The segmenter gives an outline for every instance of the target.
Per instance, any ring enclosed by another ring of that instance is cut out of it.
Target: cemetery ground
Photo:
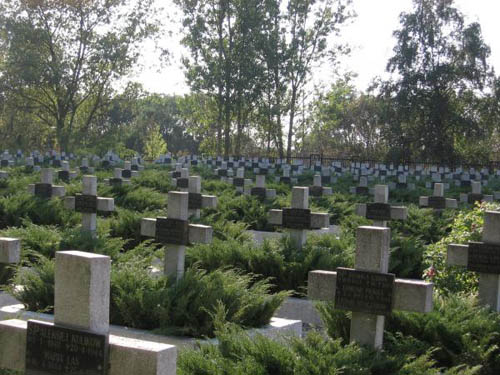
[[[186,374],[500,374],[500,314],[478,304],[478,278],[476,273],[446,264],[447,245],[481,241],[485,211],[500,209],[497,203],[460,204],[457,210],[447,209],[437,213],[429,208],[419,208],[419,197],[432,193],[421,181],[413,190],[401,188],[390,191],[389,203],[409,207],[406,221],[390,221],[390,254],[387,271],[402,279],[423,279],[434,282],[433,310],[426,314],[394,311],[385,317],[383,348],[376,350],[350,342],[351,311],[335,309],[333,302],[315,302],[324,322],[324,330],[312,330],[302,338],[290,337],[277,341],[261,336],[248,337],[245,329],[266,326],[288,295],[306,299],[309,272],[315,270],[334,271],[339,267],[353,268],[355,263],[357,227],[372,225],[372,221],[355,214],[357,204],[372,202],[372,196],[356,195],[349,191],[358,184],[348,174],[329,184],[334,194],[309,199],[310,212],[329,212],[331,224],[340,226],[340,234],[308,235],[306,244],[300,249],[287,237],[258,244],[245,230],[286,231],[268,223],[269,210],[291,207],[291,187],[284,183],[276,183],[268,174],[266,188],[276,189],[276,198],[262,200],[254,196],[238,194],[234,186],[219,179],[208,166],[191,166],[188,174],[202,176],[202,193],[217,196],[217,207],[203,209],[199,218],[190,217],[190,222],[213,227],[212,243],[193,244],[185,249],[185,270],[182,278],[163,276],[158,261],[164,258],[165,250],[162,244],[141,235],[141,219],[165,216],[168,208],[169,192],[177,190],[167,166],[148,166],[128,184],[116,185],[105,184],[104,180],[113,177],[113,170],[97,168],[94,174],[98,178],[97,196],[114,199],[114,211],[98,213],[96,233],[81,231],[82,214],[66,208],[62,198],[44,199],[28,194],[28,185],[40,181],[40,175],[19,167],[8,168],[9,177],[0,181],[0,236],[19,238],[21,242],[21,261],[17,264],[0,266],[0,285],[32,311],[50,313],[54,311],[55,255],[57,251],[76,250],[106,255],[111,258],[110,323],[164,334],[218,339],[219,345],[201,344],[195,349],[179,350],[177,374]],[[82,178],[80,173],[77,178],[54,182],[65,187],[65,196],[74,196],[82,191]],[[452,186],[446,193],[446,197],[458,199],[471,188]],[[298,177],[297,186],[312,186],[314,173],[307,171]],[[482,190],[488,195],[500,189],[500,180],[493,180]],[[18,374],[12,371],[0,369],[0,374]],[[253,172],[247,171],[244,177],[255,179]]]

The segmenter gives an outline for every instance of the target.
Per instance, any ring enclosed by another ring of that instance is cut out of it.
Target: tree
[[[466,25],[463,15],[453,6],[453,0],[414,0],[414,10],[410,13],[402,13],[400,17],[401,28],[393,33],[397,40],[394,50],[394,55],[388,62],[387,70],[392,73],[396,73],[396,78],[384,83],[382,92],[387,104],[387,128],[385,133],[388,143],[392,145],[391,156],[395,161],[407,159],[409,155],[422,160],[433,160],[445,163],[457,162],[458,154],[457,145],[466,139],[476,139],[487,136],[482,128],[479,101],[488,95],[487,90],[494,75],[487,62],[491,51],[482,38],[480,25],[476,23]]]
[[[3,0],[0,4],[0,29],[7,31],[0,34],[0,50],[4,51],[3,63],[0,67],[1,82],[0,91],[5,95],[15,99],[15,106],[22,111],[30,112],[48,127],[55,127],[58,145],[68,151],[77,125],[85,132],[90,129],[97,114],[107,103],[113,91],[113,84],[130,72],[137,60],[141,43],[158,31],[157,24],[154,20],[153,0]]]
[[[146,140],[144,149],[145,157],[152,160],[157,159],[161,155],[167,153],[167,145],[161,133],[158,125],[152,126],[149,132]]]

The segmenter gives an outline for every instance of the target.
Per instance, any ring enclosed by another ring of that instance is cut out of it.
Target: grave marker
[[[382,348],[385,316],[395,310],[399,310],[426,313],[432,311],[432,304],[433,284],[418,280],[396,279],[393,274],[388,274],[390,237],[390,228],[364,226],[357,228],[355,265],[354,269],[338,268],[337,272],[325,271],[309,271],[308,286],[308,298],[314,299],[335,301],[335,307],[352,311],[350,341],[378,349]]]
[[[82,231],[89,232],[95,237],[97,221],[97,212],[110,212],[114,211],[114,198],[103,198],[97,196],[97,176],[83,176],[82,180],[83,188],[83,194],[79,194],[73,197],[65,197],[65,207],[76,211],[82,213]]]
[[[291,208],[286,208],[282,210],[278,210],[274,209],[269,211],[268,220],[270,224],[282,226],[289,231],[291,240],[295,246],[301,249],[305,243],[307,238],[307,230],[325,228],[329,227],[329,213],[312,213],[308,207],[309,205],[308,199],[309,187],[294,187],[292,190],[292,197]]]
[[[389,220],[406,220],[408,212],[406,207],[388,205],[388,200],[389,190],[387,185],[376,185],[374,190],[374,203],[358,204],[356,208],[356,214],[367,218],[368,219],[374,220],[374,226],[386,227]]]
[[[54,323],[49,323],[31,320],[27,322],[15,319],[0,322],[0,368],[23,371],[27,374],[70,374],[145,375],[175,375],[177,354],[174,346],[109,335],[110,275],[111,262],[108,256],[86,253],[78,251],[58,251],[55,257],[55,286]]]
[[[482,186],[480,181],[470,181],[472,192],[468,194],[462,193],[460,195],[460,202],[473,205],[477,202],[493,202],[493,195],[483,195],[481,189],[482,191]]]
[[[450,199],[444,197],[444,183],[434,183],[434,191],[433,196],[428,197],[426,196],[421,196],[419,199],[419,203],[420,207],[431,208],[437,211],[440,211],[446,208],[454,209],[458,207],[456,199]]]
[[[28,191],[32,194],[40,198],[46,199],[50,199],[53,197],[61,197],[65,195],[65,187],[53,185],[53,169],[49,168],[42,168],[41,171],[41,183],[32,184],[28,185]]]
[[[141,220],[141,235],[154,238],[159,242],[165,245],[164,272],[167,276],[175,276],[177,280],[181,279],[184,273],[185,257],[185,251],[186,245],[193,243],[211,243],[213,230],[210,226],[191,224],[188,223],[188,204],[189,194],[186,192],[174,192],[170,191],[168,197],[167,218],[146,218]]]
[[[471,242],[467,245],[449,244],[447,252],[447,265],[464,266],[470,271],[479,273],[479,300],[481,305],[488,306],[496,312],[500,312],[500,212],[494,211],[486,211],[484,214],[484,224],[482,236],[483,242]]]

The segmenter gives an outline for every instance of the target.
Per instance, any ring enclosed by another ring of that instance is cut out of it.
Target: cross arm
[[[454,209],[458,208],[458,203],[456,199],[446,198],[445,201],[445,207],[450,209]],[[420,197],[419,198],[419,205],[423,207],[427,207],[428,205],[428,201],[429,197],[427,196],[422,196]]]
[[[390,216],[392,220],[405,220],[407,219],[408,211],[407,207],[399,206],[391,206]],[[366,217],[367,208],[367,204],[358,204],[356,207],[356,214],[359,216]]]
[[[396,310],[425,313],[431,311],[433,307],[433,302],[432,298],[433,290],[433,283],[418,280],[404,279],[395,279],[393,295],[393,308]],[[337,272],[333,271],[310,271],[308,277],[308,298],[317,300],[334,301],[335,299]]]
[[[189,224],[189,243],[211,243],[213,236],[213,227],[209,226],[197,224]],[[141,235],[154,238],[156,235],[156,219],[152,218],[143,218],[141,221]]]
[[[139,368],[141,374],[152,375],[175,375],[176,368],[177,348],[172,345],[152,342],[111,335],[109,337],[109,360],[110,366],[109,375],[116,375],[133,374],[138,373]],[[27,329],[27,322],[22,320],[13,319],[0,322],[0,368],[4,368],[13,370],[24,371],[26,351]]]
[[[112,198],[106,198],[98,197],[97,200],[97,210],[103,212],[110,212],[114,211],[114,199]],[[76,200],[74,196],[69,196],[64,198],[64,205],[66,209],[73,210],[75,209],[75,200]]]
[[[328,228],[329,226],[329,213],[311,213],[311,229],[315,229]],[[271,209],[268,214],[268,222],[272,225],[282,225],[283,221],[283,210],[277,209]]]
[[[448,265],[461,266],[468,266],[468,250],[469,246],[467,245],[453,244],[449,244],[447,250],[447,257],[446,262]]]
[[[65,187],[63,186],[52,185],[52,197],[63,197],[65,194]],[[29,184],[28,187],[28,192],[33,195],[35,194],[35,184]]]

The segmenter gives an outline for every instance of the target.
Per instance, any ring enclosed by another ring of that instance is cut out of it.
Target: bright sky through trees
[[[374,76],[384,76],[387,62],[392,53],[395,41],[391,34],[399,25],[399,13],[411,9],[412,0],[353,0],[354,8],[358,15],[352,24],[345,28],[343,34],[345,41],[349,43],[352,49],[351,56],[344,59],[343,69],[348,69],[358,74],[355,83],[359,89],[365,90]],[[182,94],[190,91],[185,83],[180,61],[181,56],[185,52],[180,45],[179,21],[182,16],[170,0],[159,0],[172,20],[170,27],[173,35],[161,43],[172,52],[171,65],[165,67],[158,73],[158,67],[155,63],[156,59],[154,52],[145,53],[143,59],[144,71],[139,75],[131,78],[142,83],[146,89],[153,92],[173,94]],[[495,69],[496,73],[500,75],[500,47],[498,14],[500,14],[500,0],[455,0],[455,6],[465,14],[468,23],[478,21],[481,25],[485,42],[491,47],[490,63]],[[323,83],[333,80],[327,66],[314,76],[315,83]]]

